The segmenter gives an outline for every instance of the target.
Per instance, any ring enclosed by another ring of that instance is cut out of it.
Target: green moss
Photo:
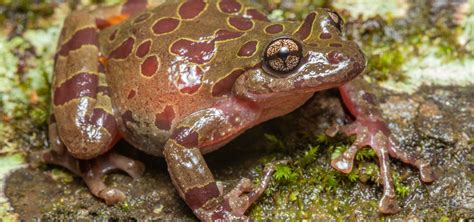
[[[377,80],[381,81],[385,81],[391,79],[395,79],[399,82],[407,78],[401,68],[405,62],[406,57],[403,53],[401,48],[396,44],[391,44],[390,46],[382,47],[378,47],[375,49],[366,46],[364,51],[368,53],[368,62],[366,71],[369,75]]]
[[[345,195],[331,196],[337,193],[348,192],[358,183],[370,183],[380,187],[379,169],[377,165],[374,161],[376,156],[373,149],[365,148],[358,151],[356,155],[356,161],[352,172],[346,175],[333,170],[329,163],[331,159],[339,155],[346,150],[349,145],[353,142],[353,138],[330,138],[323,134],[319,134],[314,137],[314,145],[307,145],[307,149],[299,150],[292,156],[289,165],[278,165],[273,176],[274,179],[267,190],[258,207],[251,210],[251,215],[260,220],[264,220],[268,215],[263,215],[265,203],[278,203],[274,207],[278,211],[277,215],[272,215],[272,218],[279,215],[290,215],[294,218],[302,219],[311,217],[315,213],[314,209],[310,209],[308,206],[317,205],[320,210],[325,209],[326,213],[340,219],[345,218],[341,215],[346,215],[354,210],[353,206],[349,203],[352,196],[348,193]],[[395,171],[394,176],[394,184],[396,193],[400,198],[404,198],[413,190],[412,186],[406,185],[403,183],[399,175]],[[274,136],[270,136],[269,145],[273,146],[282,140]],[[327,201],[319,199],[320,195],[325,196],[330,196],[331,201]],[[376,199],[373,204],[367,207],[377,208]]]
[[[358,161],[364,161],[373,159],[376,155],[375,150],[369,147],[366,147],[361,149],[356,153],[355,159]]]
[[[160,204],[160,205],[156,207],[153,209],[153,213],[157,215],[160,215],[163,211],[164,206]]]
[[[378,199],[374,197],[367,202],[362,196],[352,196],[357,192],[353,189],[360,189],[358,184],[362,183],[382,189],[379,167],[376,162],[376,154],[373,149],[367,147],[359,150],[356,155],[353,170],[348,174],[343,174],[333,169],[330,165],[331,160],[345,151],[355,139],[348,137],[329,137],[324,134],[317,134],[307,141],[295,144],[283,144],[288,139],[283,139],[276,136],[267,136],[267,145],[276,148],[282,144],[285,148],[294,151],[284,157],[291,160],[285,165],[277,165],[276,170],[273,175],[273,180],[255,207],[250,210],[250,215],[258,221],[264,221],[269,218],[280,220],[292,219],[299,220],[314,218],[318,215],[325,215],[332,219],[344,220],[356,210],[364,209],[365,212],[375,212],[378,207]],[[398,198],[405,198],[418,186],[417,182],[408,184],[396,171],[392,171],[395,191]],[[260,168],[257,173],[262,173]],[[299,146],[299,149],[292,146]]]
[[[285,183],[296,182],[294,181],[298,178],[298,174],[294,172],[293,172],[291,168],[285,165],[277,165],[275,168],[275,173],[274,171],[273,178],[279,183]]]
[[[395,191],[397,195],[398,196],[403,198],[407,196],[410,192],[412,192],[409,186],[406,186],[401,183],[400,178],[397,173],[393,176]]]
[[[316,160],[317,156],[316,155],[319,149],[319,146],[314,146],[310,144],[308,144],[308,149],[300,159],[296,160],[295,164],[299,165],[304,168],[308,165],[312,163]]]
[[[35,124],[39,126],[46,123],[49,104],[49,93],[52,71],[54,48],[50,46],[51,39],[56,40],[60,30],[56,27],[44,30],[27,31],[23,37],[16,37],[10,40],[0,36],[0,67],[4,67],[0,72],[0,98],[0,113],[6,118],[10,120],[17,120],[26,118],[30,118]]]
[[[409,62],[417,58],[425,58],[433,55],[445,63],[458,60],[462,60],[468,56],[473,56],[473,52],[467,51],[459,42],[459,37],[462,33],[462,28],[458,26],[453,28],[446,19],[453,15],[440,16],[436,17],[434,22],[425,20],[429,17],[427,11],[421,9],[422,13],[427,13],[425,16],[413,15],[392,20],[389,18],[376,17],[371,21],[379,23],[379,28],[374,30],[354,30],[355,33],[366,33],[359,39],[368,58],[367,74],[373,78],[380,81],[392,80],[397,81],[406,81],[408,77],[407,70]],[[427,6],[416,6],[420,8]]]
[[[351,174],[345,175],[333,170],[329,163],[332,155],[335,153],[344,151],[352,141],[352,138],[332,138],[328,137],[324,134],[318,134],[308,141],[312,142],[305,145],[307,147],[299,150],[292,147],[298,144],[284,144],[285,148],[294,151],[286,157],[291,159],[287,165],[277,165],[273,177],[271,184],[265,191],[264,196],[254,208],[252,208],[250,213],[258,222],[268,218],[285,220],[285,218],[289,218],[300,220],[313,218],[321,210],[328,214],[338,218],[347,213],[351,212],[355,209],[349,204],[351,197],[350,193],[346,193],[359,181],[358,179],[362,173],[370,175],[364,177],[376,177],[378,171],[370,169],[371,170],[354,170]],[[285,140],[274,136],[266,136],[268,145],[275,148],[279,146],[280,142]],[[366,160],[371,160],[373,153],[367,150],[362,150],[359,158],[364,162]],[[342,192],[346,194],[335,197],[336,193],[340,194]],[[266,209],[270,206],[273,210]],[[270,211],[273,215],[267,215]]]
[[[54,26],[46,28],[25,30],[21,28],[42,27],[50,26],[53,22],[45,23],[52,11],[53,7],[46,7],[44,2],[28,5],[26,1],[12,1],[0,6],[0,12],[2,8],[8,11],[0,16],[5,22],[0,25],[3,29],[13,31],[9,33],[0,33],[0,153],[2,157],[0,164],[7,164],[11,167],[17,167],[25,163],[25,157],[30,150],[36,148],[44,149],[46,134],[45,127],[48,117],[50,86],[53,60],[52,59],[55,47],[51,47],[51,42],[56,42],[59,28]],[[19,25],[17,29],[11,30],[6,25],[6,21]],[[2,218],[13,216],[2,212]],[[5,174],[1,174],[1,180],[5,179]],[[14,159],[16,164],[9,161]]]
[[[378,165],[372,162],[357,162],[355,167],[357,172],[358,172],[358,180],[364,183],[367,182],[371,182],[376,183],[379,179],[379,169]]]

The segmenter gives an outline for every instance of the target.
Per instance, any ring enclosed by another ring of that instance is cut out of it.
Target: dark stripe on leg
[[[64,104],[74,99],[81,98],[85,97],[96,98],[98,81],[98,76],[94,74],[86,73],[80,73],[75,75],[70,79],[67,80],[54,90],[53,101],[54,101],[54,105],[59,106]]]
[[[110,134],[111,136],[115,136],[117,132],[117,128],[114,116],[111,114],[100,108],[95,108],[90,118],[90,123],[97,126],[101,126],[105,128]]]
[[[220,194],[219,190],[216,183],[215,182],[211,182],[211,183],[205,185],[201,187],[194,187],[186,191],[185,194],[186,203],[188,204],[190,208],[195,209],[197,209],[201,207],[209,200],[215,198],[217,198]]]
[[[98,35],[97,30],[94,28],[85,28],[74,33],[74,35],[64,44],[63,44],[58,52],[59,55],[64,56],[68,56],[69,52],[80,48],[84,45],[93,45],[97,47],[98,47],[97,41]]]

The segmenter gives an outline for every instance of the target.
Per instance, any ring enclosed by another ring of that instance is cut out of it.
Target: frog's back
[[[255,53],[259,41],[249,41],[256,38],[253,29],[263,30],[265,16],[254,8],[239,4],[224,4],[220,1],[206,3],[202,1],[170,1],[130,19],[121,24],[102,31],[100,39],[101,50],[107,57],[107,81],[111,88],[115,115],[120,129],[125,139],[138,148],[155,155],[161,155],[164,144],[179,121],[195,111],[210,107],[218,100],[229,95],[233,81],[246,67],[241,64],[257,64],[260,57]],[[254,20],[245,20],[239,14],[253,13]],[[262,21],[255,20],[258,16]]]

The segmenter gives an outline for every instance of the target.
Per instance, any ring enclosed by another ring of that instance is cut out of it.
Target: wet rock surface
[[[261,219],[348,219],[352,220],[365,219],[369,220],[382,218],[399,219],[439,219],[445,217],[452,219],[474,219],[474,156],[473,152],[474,122],[474,87],[424,86],[414,94],[397,93],[385,90],[378,90],[384,115],[390,123],[390,127],[404,149],[428,160],[436,168],[437,180],[428,185],[420,182],[417,171],[397,161],[392,161],[393,171],[398,172],[403,183],[411,189],[405,197],[397,197],[403,210],[396,215],[384,216],[377,213],[377,202],[381,195],[381,186],[376,183],[358,181],[339,186],[329,191],[316,188],[311,189],[303,181],[301,187],[308,187],[306,190],[298,190],[297,202],[301,199],[302,204],[281,203],[271,194],[265,195],[250,211],[252,216]],[[68,183],[53,177],[53,167],[45,166],[35,169],[27,168],[16,171],[8,179],[5,192],[20,219],[28,220],[33,218],[52,219],[71,219],[76,218],[101,219],[157,219],[172,220],[179,219],[195,221],[195,217],[180,198],[172,185],[163,159],[148,156],[130,148],[124,143],[119,143],[119,151],[145,162],[148,169],[142,178],[134,180],[122,173],[113,173],[106,177],[106,184],[119,188],[127,194],[127,201],[113,206],[108,206],[91,195],[82,181],[78,177]],[[293,158],[295,154],[307,148],[307,141],[302,135],[307,134],[316,135],[321,133],[334,122],[348,122],[340,103],[337,91],[331,90],[318,93],[305,105],[289,115],[270,121],[250,130],[223,148],[205,157],[217,179],[222,181],[228,190],[243,176],[257,179],[264,158]],[[264,135],[270,133],[277,135],[285,134],[285,145],[283,149],[268,145]],[[328,161],[322,148],[317,164],[328,166]],[[279,189],[288,189],[283,186],[272,184],[270,192],[277,193]],[[311,170],[311,164],[304,170]],[[333,202],[337,202],[337,207],[333,207]]]

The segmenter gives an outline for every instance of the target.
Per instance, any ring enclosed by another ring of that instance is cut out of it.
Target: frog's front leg
[[[165,146],[164,153],[172,180],[180,195],[192,210],[196,216],[205,221],[212,221],[218,219],[222,219],[226,221],[241,220],[246,220],[244,213],[249,206],[261,195],[271,176],[272,167],[266,168],[263,181],[259,187],[253,188],[250,180],[243,178],[233,191],[223,196],[222,189],[215,180],[204,159],[203,154],[218,148],[228,142],[246,129],[255,125],[261,110],[253,103],[244,99],[230,98],[217,103],[213,108],[198,111],[185,118],[176,128]]]
[[[398,212],[400,209],[396,200],[392,176],[391,177],[389,157],[396,158],[419,169],[422,182],[432,182],[435,178],[431,167],[425,160],[419,159],[401,150],[398,143],[392,135],[381,114],[375,95],[367,91],[370,87],[368,83],[360,77],[338,88],[339,89],[343,102],[355,119],[353,123],[334,130],[328,134],[334,134],[340,129],[345,135],[357,135],[356,141],[341,155],[332,161],[331,165],[336,169],[344,173],[351,172],[355,156],[358,150],[363,147],[368,146],[375,150],[377,156],[379,161],[380,172],[384,188],[383,196],[378,207],[380,212],[390,214]]]

